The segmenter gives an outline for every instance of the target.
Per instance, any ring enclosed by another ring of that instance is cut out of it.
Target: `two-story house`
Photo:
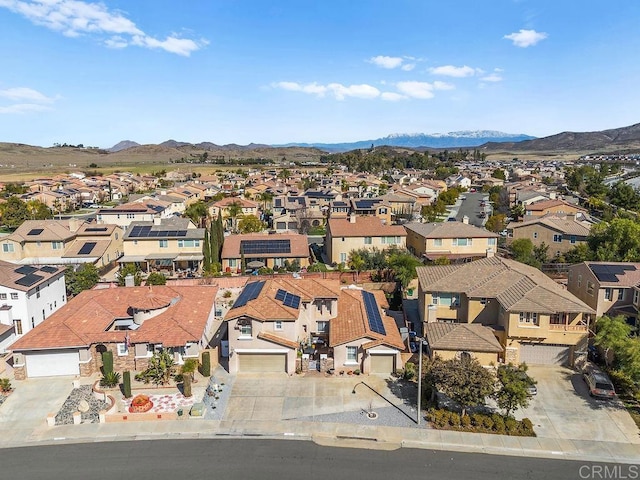
[[[512,260],[495,257],[490,257],[468,263],[452,265],[418,267],[419,289],[419,313],[428,339],[432,324],[438,322],[468,324],[475,324],[486,340],[490,331],[502,346],[502,352],[494,352],[491,358],[473,350],[475,343],[469,343],[467,335],[459,335],[456,355],[466,353],[477,356],[484,362],[500,360],[508,363],[549,364],[573,365],[578,356],[586,353],[589,326],[595,310],[537,269]]]
[[[329,261],[338,264],[347,262],[351,251],[364,248],[371,249],[375,248],[383,250],[392,247],[405,248],[407,234],[403,226],[383,224],[382,220],[374,216],[358,216],[350,214],[348,218],[330,218],[327,223],[327,229],[325,243],[325,247]]]
[[[168,207],[170,204],[156,200],[150,199],[144,201],[132,202],[124,204],[111,208],[101,208],[96,213],[96,218],[98,223],[114,224],[126,228],[133,222],[145,221],[148,222],[157,219],[167,218],[172,215]]]
[[[388,375],[402,366],[400,353],[405,348],[394,320],[385,314],[383,308],[386,304],[383,292],[372,293],[356,288],[341,288],[337,281],[325,280],[273,278],[275,279],[248,283],[225,317],[228,327],[230,373],[247,372],[296,372],[296,358],[312,360],[323,371],[334,369],[336,373],[357,370],[367,373],[380,373]]]
[[[510,222],[507,226],[507,243],[511,244],[514,240],[527,238],[531,240],[534,246],[540,246],[544,243],[549,248],[548,253],[552,256],[557,256],[565,253],[581,243],[585,243],[589,234],[592,223],[586,220],[586,218],[580,213],[563,215],[557,214],[549,214],[539,217],[527,217],[521,222]]]
[[[214,286],[155,286],[151,287],[124,287],[83,291],[43,322],[12,345],[15,379],[20,380],[27,378],[66,375],[90,376],[99,372],[102,365],[102,352],[113,351],[114,371],[141,371],[147,368],[149,360],[157,350],[166,350],[172,353],[177,364],[182,364],[185,358],[198,358],[202,350],[211,346],[215,337],[215,299],[218,288]]]
[[[226,272],[241,273],[243,268],[242,262],[245,261],[244,269],[257,269],[263,267],[272,269],[284,267],[288,264],[296,264],[301,268],[308,266],[310,257],[308,240],[307,236],[293,233],[264,234],[254,233],[226,236],[221,253],[222,270]]]
[[[407,233],[406,247],[415,255],[432,261],[443,257],[453,261],[466,261],[470,259],[485,257],[489,254],[496,252],[498,235],[485,229],[477,227],[466,222],[449,221],[438,223],[410,223],[403,225]]]
[[[640,305],[640,263],[620,262],[593,262],[589,261],[574,265],[569,267],[567,288],[570,292],[583,301],[596,311],[596,316],[600,317],[604,315],[612,316],[623,315],[629,324],[633,325],[636,329],[640,327],[638,320],[638,309]]]
[[[564,215],[571,214],[575,215],[579,213],[585,214],[589,213],[584,209],[579,206],[557,198],[539,201],[538,201],[525,205],[525,216],[542,216],[550,214],[557,214]]]
[[[14,341],[33,329],[67,303],[64,276],[64,268],[45,266],[37,267],[28,265],[20,266],[0,260],[0,353],[4,353]]]
[[[156,219],[151,222],[133,222],[127,229],[124,235],[123,248],[124,255],[117,262],[121,264],[133,263],[146,272],[156,271],[163,272],[170,276],[183,275],[198,275],[201,271],[204,258],[203,252],[205,229],[196,227],[188,218],[173,217],[166,219]]]

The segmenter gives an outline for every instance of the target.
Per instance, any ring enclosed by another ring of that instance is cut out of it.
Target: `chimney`
[[[349,216],[349,223],[355,224],[356,222],[356,217],[355,213],[350,213]]]
[[[161,225],[161,218],[159,217],[154,217],[153,221],[154,225]]]
[[[70,218],[68,221],[69,229],[72,233],[76,232],[84,222],[84,220],[80,220],[76,218]]]
[[[133,275],[131,274],[130,274],[125,277],[125,287],[134,287],[135,285],[135,279]]]
[[[495,253],[493,249],[494,248],[487,248],[486,253],[486,257],[489,258],[494,257]]]
[[[465,215],[462,219],[462,223],[467,224],[469,224],[469,217]]]
[[[556,199],[556,192],[549,192],[549,198],[552,199]]]

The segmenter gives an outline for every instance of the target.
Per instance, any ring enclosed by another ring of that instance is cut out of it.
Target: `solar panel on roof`
[[[288,292],[286,292],[284,297],[283,300],[283,305],[294,308],[299,308],[300,300],[300,296],[292,294]]]
[[[84,230],[87,232],[105,232],[107,231],[107,227],[89,227]],[[137,228],[139,227],[135,227],[133,228]]]
[[[182,230],[177,232],[177,236],[182,237],[186,236],[187,235],[187,231],[186,230]]]
[[[285,290],[279,289],[278,289],[276,294],[275,299],[281,301],[283,300],[287,292]]]
[[[619,280],[618,276],[624,275],[626,271],[635,271],[636,267],[632,265],[623,265],[601,264],[591,264],[590,267],[597,279],[602,282],[606,282],[617,283]]]
[[[365,308],[368,319],[370,329],[374,332],[384,335],[386,335],[386,332],[375,297],[371,292],[362,291],[363,300],[365,305]]]
[[[57,268],[49,266],[44,266],[39,269],[42,271],[48,273],[55,273],[59,270]]]
[[[96,242],[86,242],[79,251],[78,254],[81,255],[86,255],[90,254],[97,244]]]
[[[32,229],[26,234],[29,235],[39,235],[45,230],[41,228],[34,228],[36,229]]]
[[[239,296],[237,300],[233,303],[232,309],[246,305],[249,301],[253,300],[258,297],[266,281],[259,281],[247,284]]]
[[[291,244],[290,240],[285,240],[279,239],[277,240],[241,240],[240,245],[240,252],[247,255],[256,254],[282,254],[291,252]]]
[[[14,270],[15,272],[23,275],[27,275],[32,273],[38,270],[38,269],[31,266],[22,266]]]
[[[15,283],[24,286],[30,287],[44,278],[43,276],[33,274],[29,274],[15,281]]]

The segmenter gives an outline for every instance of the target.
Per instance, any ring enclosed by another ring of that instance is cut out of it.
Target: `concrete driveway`
[[[568,368],[551,366],[529,366],[529,374],[537,381],[538,394],[532,400],[528,408],[517,412],[516,416],[520,418],[527,417],[533,422],[536,433],[540,437],[563,439],[602,441],[640,444],[640,432],[632,419],[619,400],[599,400],[591,398],[581,375]]]
[[[373,408],[387,407],[391,405],[402,405],[412,401],[404,399],[412,394],[405,389],[401,391],[400,384],[383,376],[351,376],[347,377],[321,376],[289,376],[278,374],[238,374],[234,381],[231,394],[223,420],[284,420],[368,409],[370,403]],[[355,387],[356,394],[352,393]]]
[[[74,377],[69,375],[60,377],[36,378],[19,381],[11,381],[14,391],[0,407],[0,429],[3,433],[0,437],[0,446],[10,446],[17,443],[22,443],[37,439],[40,432],[47,430],[46,419],[49,413],[57,413],[72,390]]]

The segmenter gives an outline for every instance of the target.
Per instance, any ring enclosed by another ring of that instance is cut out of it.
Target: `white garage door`
[[[529,364],[562,365],[568,365],[570,357],[570,346],[555,344],[535,344],[521,344],[520,351],[520,361]]]
[[[286,354],[269,354],[265,353],[259,354],[239,354],[239,372],[286,372]]]
[[[54,351],[49,351],[45,353],[30,353],[25,355],[27,374],[28,377],[39,377],[69,375],[79,375],[79,355],[78,351],[59,350]]]
[[[371,355],[371,373],[389,374],[395,372],[395,367],[394,363],[395,355]]]

